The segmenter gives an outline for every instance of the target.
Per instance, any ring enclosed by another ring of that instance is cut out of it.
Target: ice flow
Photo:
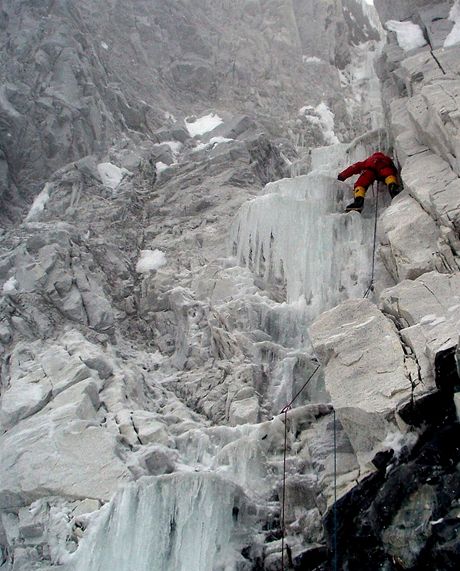
[[[302,297],[306,302],[308,321],[327,309],[350,297],[361,297],[366,289],[370,278],[370,260],[372,245],[372,211],[362,216],[355,214],[343,214],[345,202],[353,196],[346,192],[346,187],[337,182],[333,174],[355,154],[348,145],[338,144],[313,151],[312,170],[309,174],[270,183],[265,187],[265,194],[245,204],[240,211],[232,231],[234,252],[240,264],[246,266],[266,282],[276,284],[285,289],[287,303],[295,303]]]
[[[120,571],[235,571],[241,557],[238,552],[242,547],[246,514],[242,489],[210,473],[193,474],[179,473],[139,481],[124,488],[101,513],[92,534],[85,538],[73,561],[68,566],[69,571],[106,571],[113,569]]]

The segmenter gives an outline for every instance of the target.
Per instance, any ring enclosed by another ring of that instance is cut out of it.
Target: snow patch
[[[121,168],[109,162],[98,164],[97,168],[103,184],[113,190],[117,188],[125,176],[133,174],[125,168]]]
[[[18,292],[17,291],[18,282],[14,276],[11,277],[11,278],[4,283],[2,291],[3,295],[10,294]]]
[[[48,201],[50,197],[51,185],[50,183],[46,183],[42,191],[38,194],[33,203],[25,219],[26,222],[29,222],[37,220],[42,212],[43,212]]]
[[[167,260],[165,254],[160,250],[156,249],[154,250],[142,250],[138,261],[136,265],[136,271],[139,273],[149,273],[150,271],[157,270],[166,264]]]
[[[410,450],[416,443],[418,439],[418,434],[411,432],[404,434],[401,432],[396,431],[388,434],[382,444],[384,448],[393,450],[396,458],[400,458],[399,457],[403,449],[406,447]]]
[[[456,44],[460,42],[460,0],[456,0],[450,11],[449,15],[449,19],[454,22],[454,26],[446,38],[444,42],[444,47],[448,47]]]
[[[210,139],[211,140],[207,143],[201,143],[196,146],[195,150],[201,150],[212,146],[213,147],[219,144],[234,141],[234,139],[230,138],[226,138],[221,136],[217,136]]]
[[[211,114],[204,116],[193,121],[188,121],[186,118],[185,123],[186,127],[191,137],[200,136],[212,130],[224,122],[217,114],[211,113]]]
[[[321,59],[315,56],[307,56],[303,55],[302,58],[303,63],[325,63]]]
[[[164,171],[168,169],[171,165],[168,165],[160,161],[155,164],[156,168],[157,174],[159,174]]]
[[[341,143],[334,132],[334,115],[327,105],[322,101],[318,106],[314,107],[310,106],[304,106],[299,110],[299,114],[305,116],[310,123],[317,125],[321,128],[326,142],[329,144]]]
[[[424,46],[426,43],[422,30],[419,26],[411,21],[405,22],[401,22],[393,20],[390,20],[385,23],[387,29],[396,33],[398,44],[403,50],[408,51]]]

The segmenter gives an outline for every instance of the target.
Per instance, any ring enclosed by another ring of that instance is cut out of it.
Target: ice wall
[[[333,176],[350,158],[347,145],[336,145],[314,150],[312,170],[308,175],[278,181],[268,184],[263,195],[245,204],[240,211],[232,231],[234,252],[239,262],[268,282],[280,285],[286,289],[286,302],[293,303],[304,298],[307,319],[312,319],[321,312],[350,297],[361,297],[367,288],[370,279],[373,230],[371,205],[374,201],[370,190],[367,211],[364,215],[342,213],[346,204],[352,196],[345,185],[341,185]]]
[[[242,558],[239,554],[245,540],[244,530],[245,508],[242,490],[211,473],[189,474],[180,473],[142,480],[123,489],[103,510],[89,535],[85,538],[73,561],[68,564],[68,571],[106,571],[113,568],[119,571],[150,571],[154,570],[171,571],[237,571]]]

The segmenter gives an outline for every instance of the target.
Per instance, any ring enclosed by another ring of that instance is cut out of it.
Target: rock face
[[[325,369],[325,387],[329,394],[342,424],[360,462],[363,476],[369,468],[365,465],[372,460],[378,451],[376,447],[391,433],[397,431],[397,427],[394,412],[398,403],[411,395],[414,390],[397,331],[393,325],[377,308],[374,304],[366,300],[353,300],[342,304],[320,316],[311,327],[310,332],[314,349]]]
[[[406,53],[389,32],[384,52],[376,10],[362,0],[249,0],[37,2],[5,0],[0,9],[0,33],[5,56],[0,63],[0,196],[4,229],[0,235],[0,570],[8,571],[64,569],[70,571],[121,569],[176,571],[281,569],[281,556],[292,569],[328,569],[339,551],[340,568],[361,571],[365,548],[386,571],[456,568],[458,497],[455,409],[459,379],[460,274],[458,128],[459,46],[443,47],[454,22],[448,19],[453,2],[375,2],[382,20],[410,18],[424,29],[429,45]],[[363,215],[342,213],[352,186],[335,181],[337,171],[384,146],[387,139],[400,166],[404,191],[392,202],[369,191]],[[383,99],[374,69],[377,59]]]
[[[350,44],[378,37],[359,7],[349,1],[349,21],[344,21],[340,3],[301,3],[290,0],[271,2],[236,2],[199,0],[192,5],[187,1],[162,0],[158,2],[143,0],[129,7],[119,2],[48,2],[40,4],[8,0],[2,4],[0,33],[6,56],[1,66],[0,108],[3,140],[0,158],[0,190],[9,213],[16,216],[21,204],[17,197],[18,191],[29,198],[57,168],[90,154],[103,155],[115,139],[127,138],[139,143],[146,140],[169,141],[161,136],[173,126],[173,119],[215,108],[232,113],[240,112],[266,115],[273,134],[281,135],[284,129],[280,126],[303,106],[321,103],[323,93],[328,93],[328,103],[340,119],[337,130],[346,132],[354,123],[346,114],[343,99],[335,94],[341,88],[334,64],[343,69],[350,63]],[[326,31],[311,26],[311,21],[328,22]],[[292,128],[299,132],[299,126],[292,120]],[[302,56],[314,58],[312,62],[302,60]]]

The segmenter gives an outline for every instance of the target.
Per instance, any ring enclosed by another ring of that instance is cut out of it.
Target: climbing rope
[[[333,570],[337,571],[338,567],[338,559],[337,548],[338,544],[337,539],[337,441],[336,418],[336,413],[334,408],[333,413],[333,420],[334,454],[334,494],[333,517]]]
[[[369,285],[365,293],[364,294],[363,298],[367,298],[370,292],[372,292],[374,288],[375,261],[376,245],[377,231],[378,209],[378,188],[376,192],[376,185],[374,182],[373,187],[373,193],[375,205],[374,214],[374,230],[373,243],[372,262],[371,277]]]
[[[282,554],[281,567],[282,571],[285,569],[284,564],[284,558],[285,526],[285,504],[286,482],[286,468],[287,446],[287,416],[288,410],[286,407],[284,410],[284,423],[285,427],[284,434],[284,440],[283,463],[283,478],[282,501],[281,526],[282,534]]]
[[[284,440],[283,463],[283,476],[282,495],[281,518],[282,543],[281,564],[281,570],[285,571],[284,557],[285,549],[285,521],[286,475],[287,445],[288,434],[287,419],[288,412],[294,403],[307,386],[320,367],[320,363],[319,362],[313,372],[304,384],[287,405],[281,410],[280,414],[284,414]]]

